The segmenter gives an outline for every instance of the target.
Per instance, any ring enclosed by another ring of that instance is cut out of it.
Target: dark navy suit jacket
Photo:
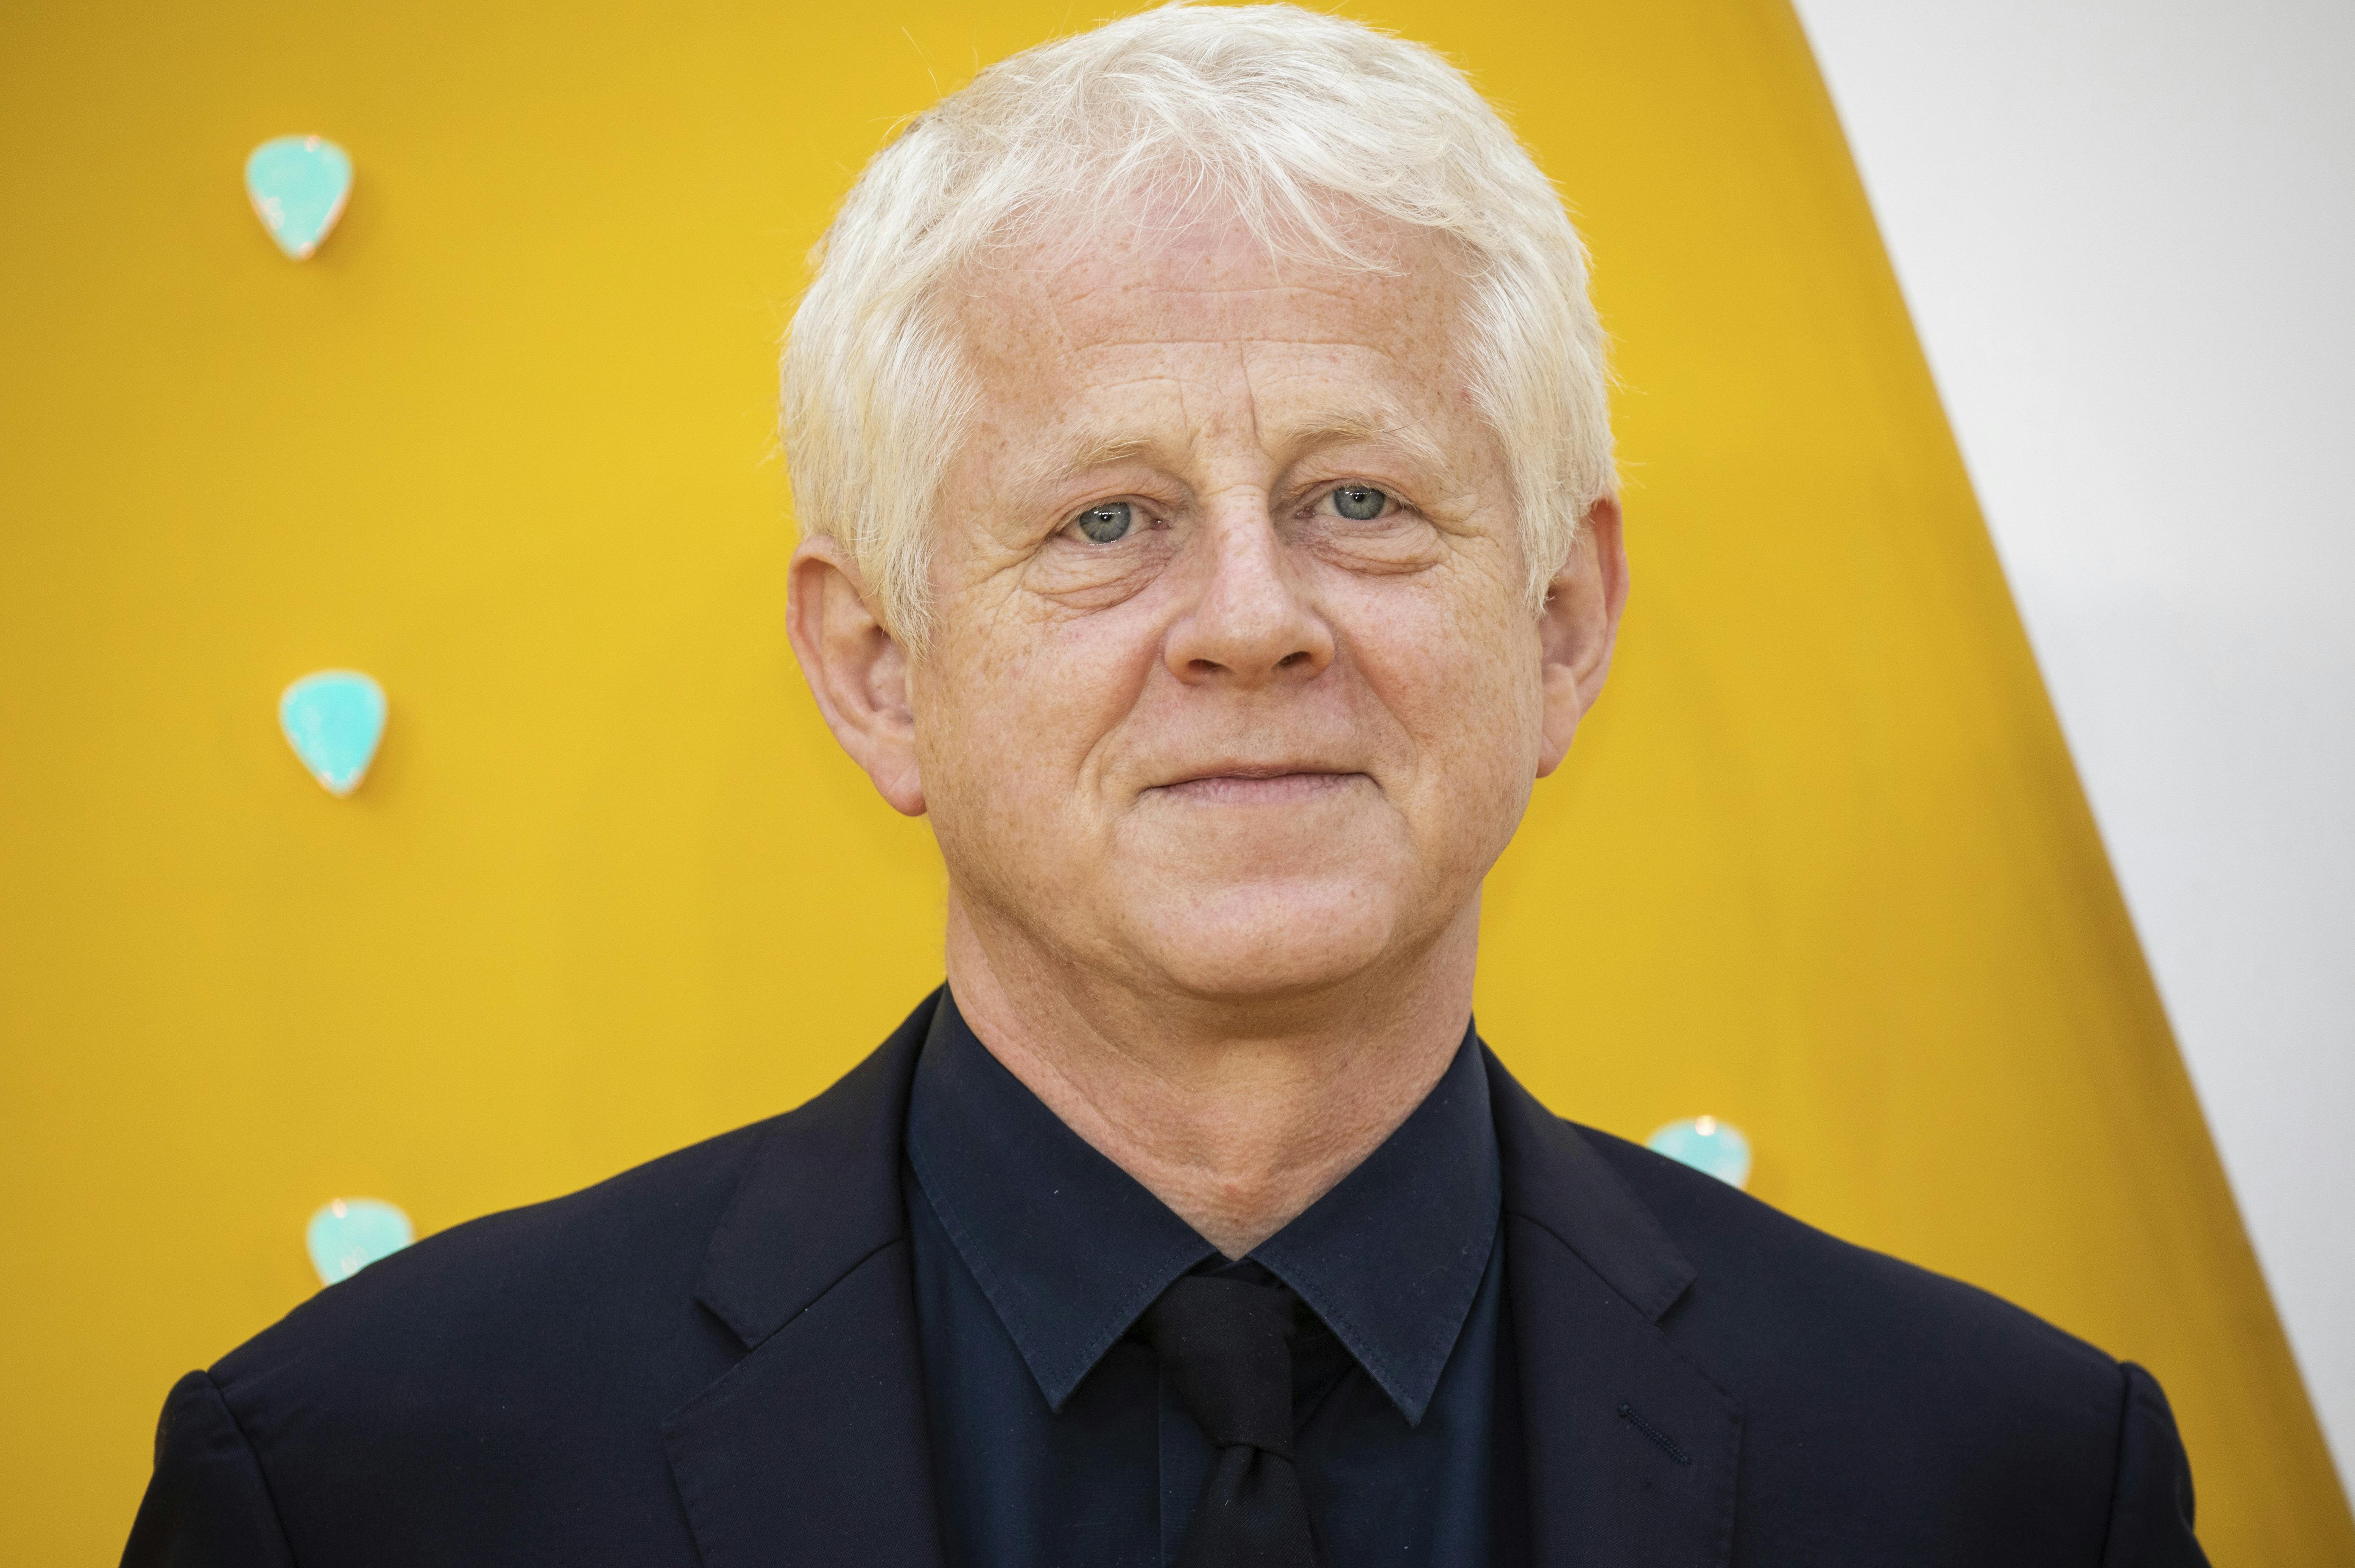
[[[368,1268],[171,1391],[157,1439],[156,1468],[124,1557],[131,1568],[394,1568],[475,1563],[581,1568],[938,1568],[943,1563],[900,1181],[909,1083],[933,1005],[928,1002],[877,1052],[815,1102],[558,1200],[458,1226]],[[1705,1176],[1547,1113],[1491,1059],[1487,1063],[1501,1150],[1508,1293],[1517,1350],[1534,1560],[1544,1568],[2198,1565],[2189,1472],[2165,1400],[2151,1378],[1985,1294],[1825,1236]]]

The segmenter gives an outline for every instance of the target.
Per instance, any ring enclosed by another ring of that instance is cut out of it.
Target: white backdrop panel
[[[2355,1456],[2355,511],[2347,472],[2355,418],[2355,315],[2349,273],[2355,210],[2355,5],[2314,0],[1798,0],[2240,1204],[2345,1477]]]

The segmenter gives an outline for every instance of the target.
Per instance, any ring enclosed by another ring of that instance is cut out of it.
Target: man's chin
[[[1391,957],[1400,934],[1396,900],[1388,888],[1371,888],[1354,880],[1308,886],[1263,884],[1199,890],[1158,888],[1151,906],[1138,910],[1137,942],[1147,963],[1162,970],[1175,988],[1200,997],[1251,1002],[1319,992],[1343,985]]]

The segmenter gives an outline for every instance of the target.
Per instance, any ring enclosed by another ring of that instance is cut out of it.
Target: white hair
[[[1349,20],[1284,5],[1153,9],[1012,55],[911,121],[868,164],[814,254],[815,276],[794,315],[783,357],[782,417],[796,515],[804,531],[840,541],[879,601],[879,613],[902,642],[921,649],[929,624],[926,555],[940,482],[977,399],[943,286],[996,248],[1032,240],[1057,217],[1117,201],[1175,200],[1184,211],[1236,213],[1279,255],[1382,271],[1354,240],[1349,216],[1366,213],[1445,237],[1462,260],[1466,316],[1463,371],[1508,456],[1535,610],[1571,550],[1586,511],[1614,488],[1604,335],[1588,297],[1586,252],[1557,193],[1508,128],[1458,69],[1432,49]]]

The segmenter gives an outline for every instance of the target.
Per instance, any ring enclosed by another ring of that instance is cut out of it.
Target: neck
[[[1079,1136],[1141,1183],[1226,1256],[1238,1258],[1274,1233],[1353,1170],[1421,1104],[1453,1060],[1469,1019],[1477,927],[1476,899],[1428,949],[1308,995],[1242,999],[1146,992],[1073,973],[1019,935],[978,921],[953,889],[948,906],[947,971],[959,1010],[989,1051]]]

